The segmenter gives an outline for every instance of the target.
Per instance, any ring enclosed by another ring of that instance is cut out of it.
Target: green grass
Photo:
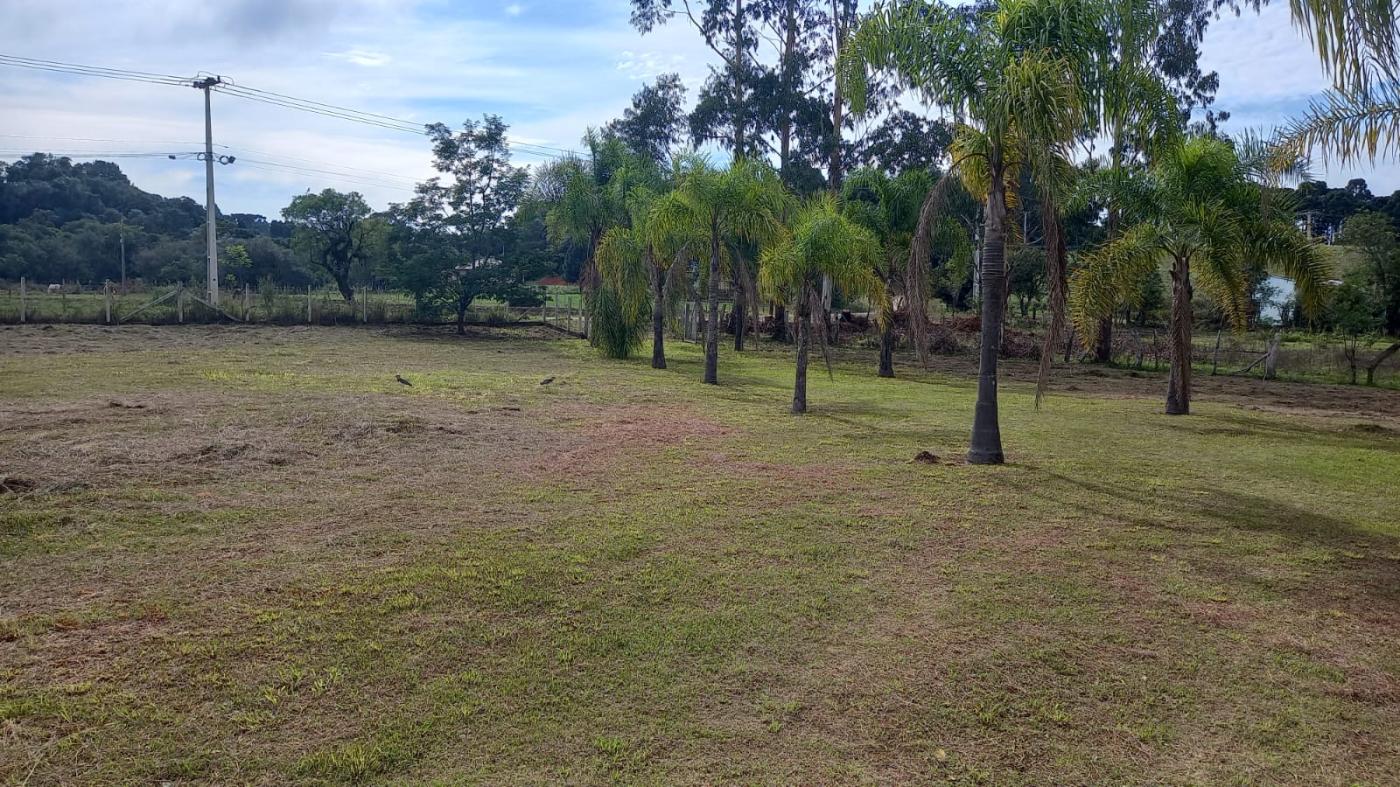
[[[901,379],[876,379],[871,358],[842,354],[833,379],[813,373],[808,416],[787,415],[792,360],[784,349],[721,353],[721,387],[701,386],[697,348],[673,342],[668,371],[600,359],[583,343],[521,332],[454,337],[409,331],[183,327],[102,334],[99,328],[5,329],[15,351],[0,357],[0,473],[35,481],[34,492],[0,496],[0,776],[14,782],[513,783],[1393,783],[1400,778],[1397,618],[1400,525],[1394,511],[1400,429],[1392,415],[1269,413],[1203,399],[1189,419],[1162,416],[1155,382],[1150,398],[1089,390],[1052,395],[1039,413],[1025,384],[1003,385],[1003,430],[1011,463],[999,469],[962,465],[974,388],[965,376],[900,369]],[[943,457],[935,466],[910,462],[920,449]]]

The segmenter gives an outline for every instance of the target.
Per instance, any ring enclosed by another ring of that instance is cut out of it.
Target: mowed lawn
[[[900,369],[900,379],[877,379],[871,350],[841,355],[833,381],[814,367],[808,416],[788,415],[792,361],[787,350],[722,351],[720,387],[701,386],[698,348],[675,342],[670,370],[599,359],[584,343],[530,330],[454,335],[395,329],[26,327],[0,330],[0,781],[7,783],[987,783],[991,784],[1222,783],[1394,784],[1400,781],[1400,421],[1389,415],[1318,404],[1325,388],[1279,383],[1289,406],[1203,396],[1191,418],[1164,417],[1156,379],[1140,395],[1089,376],[1060,384],[1038,413],[1023,382],[1003,385],[1004,468],[963,465],[974,388],[966,374]],[[937,465],[911,461],[921,449],[939,455]]]

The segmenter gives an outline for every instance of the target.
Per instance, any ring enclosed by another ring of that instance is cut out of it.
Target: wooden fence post
[[[308,285],[307,290],[307,323],[308,325],[312,323],[312,289],[311,285]]]
[[[244,323],[248,321],[250,317],[249,294],[249,285],[245,282],[243,289],[242,304],[243,317]]]
[[[25,277],[21,277],[20,282],[20,299],[19,322],[24,324],[27,320],[26,309],[26,300],[27,282]]]
[[[104,286],[105,324],[111,325],[112,321],[112,285],[109,279]]]
[[[177,300],[177,321],[183,325],[184,320],[184,306],[185,294],[184,283],[178,284],[176,302]]]

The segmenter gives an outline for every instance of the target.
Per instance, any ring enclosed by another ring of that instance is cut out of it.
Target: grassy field
[[[883,381],[865,356],[840,357],[834,379],[813,373],[808,416],[787,415],[792,360],[777,349],[721,354],[721,387],[701,386],[697,349],[675,342],[670,370],[598,359],[583,343],[540,331],[477,332],[465,339],[414,329],[34,326],[0,327],[0,780],[9,783],[639,783],[1386,784],[1400,783],[1400,395],[1389,391],[1206,377],[1193,417],[1162,416],[1160,375],[1085,367],[1060,377],[1041,412],[1032,408],[1029,366],[1011,364],[1002,392],[1008,466],[963,465],[974,388],[964,361]],[[921,449],[939,455],[936,465],[910,461]]]

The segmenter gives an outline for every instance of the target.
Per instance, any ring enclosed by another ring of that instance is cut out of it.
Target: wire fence
[[[422,310],[411,296],[397,291],[362,289],[348,302],[333,288],[246,287],[225,291],[216,309],[206,302],[203,289],[197,285],[139,286],[123,291],[118,285],[33,285],[25,281],[0,284],[0,324],[35,323],[118,324],[133,323],[161,325],[231,322],[278,325],[334,325],[451,324],[456,316],[438,309]],[[1266,376],[1332,383],[1365,382],[1368,378],[1377,385],[1400,388],[1400,351],[1373,365],[1393,340],[1345,338],[1322,334],[1258,330],[1243,334],[1198,330],[1193,340],[1194,365],[1211,373]],[[576,336],[586,336],[592,326],[577,287],[547,286],[540,306],[520,307],[480,301],[467,311],[466,322],[476,325],[540,324]],[[1170,365],[1166,330],[1149,326],[1121,326],[1115,331],[1114,363],[1143,369],[1164,370]],[[679,340],[702,341],[707,304],[688,300],[676,304],[668,321],[669,332]],[[732,331],[732,300],[720,303],[720,330]],[[749,315],[749,330],[771,329],[762,315]],[[1034,332],[1039,321],[1020,319],[1019,326]],[[1272,363],[1268,353],[1277,338]]]
[[[441,324],[456,321],[450,310],[420,308],[411,296],[394,290],[358,289],[353,301],[346,301],[335,288],[247,287],[223,290],[217,308],[209,303],[202,286],[178,284],[158,287],[134,286],[124,291],[118,284],[90,285],[65,284],[36,287],[25,281],[0,284],[0,324],[37,323],[109,324],[135,323],[161,325],[231,322],[280,325]],[[467,311],[466,321],[473,324],[507,324],[539,319],[569,332],[582,333],[586,327],[577,292],[551,286],[541,307],[520,307],[480,300]]]

